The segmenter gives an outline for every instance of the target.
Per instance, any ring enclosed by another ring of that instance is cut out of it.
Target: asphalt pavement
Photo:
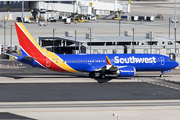
[[[167,81],[163,81],[160,79],[154,79],[159,76],[157,73],[145,74],[147,72],[138,74],[134,77],[130,78],[118,78],[113,76],[109,76],[103,80],[97,77],[93,79],[88,77],[88,74],[66,73],[62,73],[28,67],[29,68],[0,69],[0,102],[17,102],[52,101],[95,101],[118,100],[165,100],[180,99],[180,83],[174,83],[178,89],[174,89],[169,87],[159,85],[146,82],[148,78],[150,82],[155,81],[157,82],[162,81],[162,84],[166,84]],[[166,76],[173,76],[172,74],[176,73],[176,71],[173,72]],[[145,80],[143,81],[137,81],[139,80]]]

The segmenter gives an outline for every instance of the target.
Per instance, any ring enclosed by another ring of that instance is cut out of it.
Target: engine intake
[[[131,77],[135,75],[136,71],[137,70],[133,67],[129,66],[121,68],[119,68],[119,70],[115,73],[120,77]]]

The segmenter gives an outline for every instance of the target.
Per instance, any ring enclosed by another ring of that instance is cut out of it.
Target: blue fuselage
[[[163,55],[153,54],[81,54],[77,55],[57,55],[61,58],[66,62],[69,66],[78,71],[85,72],[91,72],[95,70],[96,69],[103,67],[107,65],[106,58],[107,55],[112,65],[115,66],[121,67],[122,66],[130,66],[135,67],[136,71],[162,71],[169,70],[179,65],[176,61],[172,60],[168,57]]]

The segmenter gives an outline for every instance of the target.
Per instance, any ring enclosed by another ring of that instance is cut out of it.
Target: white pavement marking
[[[76,120],[108,120],[112,120],[117,118],[112,115],[114,114],[118,114],[121,120],[145,120],[143,119],[150,120],[169,120],[171,119],[176,120],[180,118],[180,113],[179,115],[180,107],[180,100],[153,100],[143,101],[138,101],[90,101],[84,102],[86,101],[70,102],[15,102],[11,103],[7,102],[3,103],[0,102],[0,112],[6,112],[14,114],[20,116],[22,116],[34,119],[43,120]],[[117,104],[117,106],[111,106],[115,104]],[[69,107],[63,107],[63,105],[67,106]],[[107,106],[103,106],[104,103]]]
[[[133,79],[135,80],[142,81],[140,82],[145,82],[151,84],[165,87],[173,89],[180,90],[180,88],[177,88],[175,87],[162,84],[156,83],[149,81],[138,79]],[[165,79],[159,78],[163,80]],[[175,82],[177,81],[172,81]],[[170,81],[169,79],[168,81]],[[157,78],[157,77],[156,76],[156,78]]]

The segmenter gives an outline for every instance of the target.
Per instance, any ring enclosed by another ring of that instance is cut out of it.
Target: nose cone
[[[175,61],[174,62],[174,67],[180,66],[179,65],[179,63]]]

